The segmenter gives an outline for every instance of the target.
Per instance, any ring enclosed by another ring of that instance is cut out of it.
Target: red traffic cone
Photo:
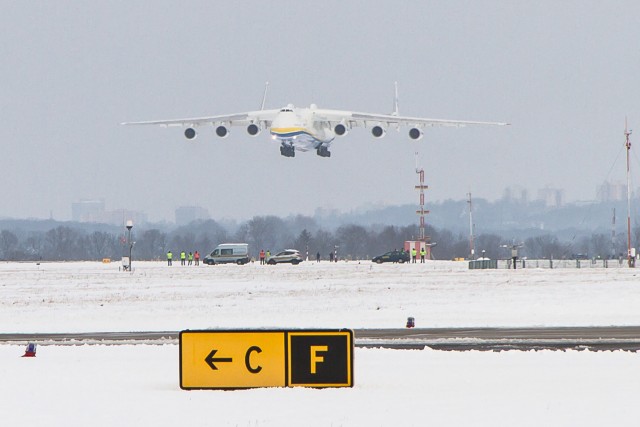
[[[26,346],[25,354],[21,357],[36,357],[36,344],[34,343],[28,343],[27,348]]]

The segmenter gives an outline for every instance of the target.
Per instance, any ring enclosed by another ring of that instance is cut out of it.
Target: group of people
[[[420,252],[421,263],[425,263],[426,250],[424,246],[423,247],[421,247],[419,254]],[[411,253],[412,263],[416,263],[417,254],[418,252],[415,247],[411,249]]]
[[[264,249],[261,249],[259,255],[260,264],[263,265],[265,264],[267,257],[268,259],[271,255],[269,248],[265,253]]]
[[[184,251],[181,251],[179,255],[180,257],[180,262],[182,266],[187,265],[191,265],[195,262],[195,266],[199,266],[200,255],[197,249],[194,253],[190,252],[188,254]],[[172,266],[173,254],[170,249],[167,253],[167,260],[168,266]]]

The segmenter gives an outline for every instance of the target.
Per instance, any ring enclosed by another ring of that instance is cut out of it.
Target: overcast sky
[[[566,200],[593,200],[596,187],[606,179],[624,181],[623,144],[625,114],[632,129],[640,120],[640,1],[411,1],[85,1],[1,1],[0,75],[1,217],[71,219],[71,203],[83,199],[105,199],[107,208],[145,211],[151,220],[174,220],[174,209],[185,204],[206,207],[214,218],[244,218],[266,214],[312,213],[319,207],[346,211],[367,205],[417,203],[415,153],[426,172],[427,201],[464,198],[467,192],[489,199],[500,198],[506,186],[519,185],[532,193],[547,185],[565,189]],[[220,140],[211,129],[202,131],[195,142],[187,142],[179,128],[119,126],[124,121],[178,118],[258,110],[265,81],[271,82],[267,108],[278,108],[288,103],[387,114],[393,107],[393,81],[399,81],[401,114],[420,117],[511,122],[511,127],[431,128],[420,142],[409,141],[405,130],[375,140],[366,129],[357,129],[334,141],[330,160],[308,152],[286,159],[266,134],[251,139],[243,128],[234,128],[230,138]]]

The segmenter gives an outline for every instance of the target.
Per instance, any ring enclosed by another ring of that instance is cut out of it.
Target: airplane
[[[244,126],[248,134],[253,137],[268,129],[273,140],[280,142],[280,154],[286,157],[295,157],[296,150],[303,152],[315,150],[319,157],[331,157],[329,147],[336,137],[342,137],[348,134],[350,130],[356,127],[369,127],[374,138],[383,138],[390,127],[399,131],[400,126],[409,126],[408,137],[413,140],[422,140],[425,127],[441,126],[463,127],[469,125],[488,125],[503,126],[509,123],[449,120],[400,116],[398,112],[398,90],[396,81],[395,88],[394,111],[390,114],[379,114],[327,109],[320,109],[313,103],[307,108],[299,108],[291,104],[279,109],[264,110],[268,86],[267,81],[260,110],[233,114],[204,117],[133,122],[126,122],[121,125],[159,125],[165,127],[185,127],[184,136],[189,140],[193,140],[198,136],[197,128],[205,126],[215,127],[215,132],[218,137],[225,138],[230,134],[231,126]]]

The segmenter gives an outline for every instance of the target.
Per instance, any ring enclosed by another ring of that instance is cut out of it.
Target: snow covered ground
[[[0,345],[0,425],[190,425],[277,426],[328,425],[633,425],[637,417],[635,404],[640,391],[640,354],[620,352],[457,352],[366,349],[355,349],[354,389],[262,389],[235,391],[183,391],[179,388],[178,345],[68,346],[39,346],[37,358],[21,358],[25,346]],[[498,326],[640,325],[640,280],[632,269],[520,270],[467,270],[464,262],[430,262],[423,265],[373,265],[369,261],[329,264],[218,266],[184,267],[134,261],[134,273],[119,272],[117,264],[85,263],[0,263],[0,332],[70,332],[198,329],[203,328],[344,328],[403,327],[408,316],[415,317],[417,327]]]

